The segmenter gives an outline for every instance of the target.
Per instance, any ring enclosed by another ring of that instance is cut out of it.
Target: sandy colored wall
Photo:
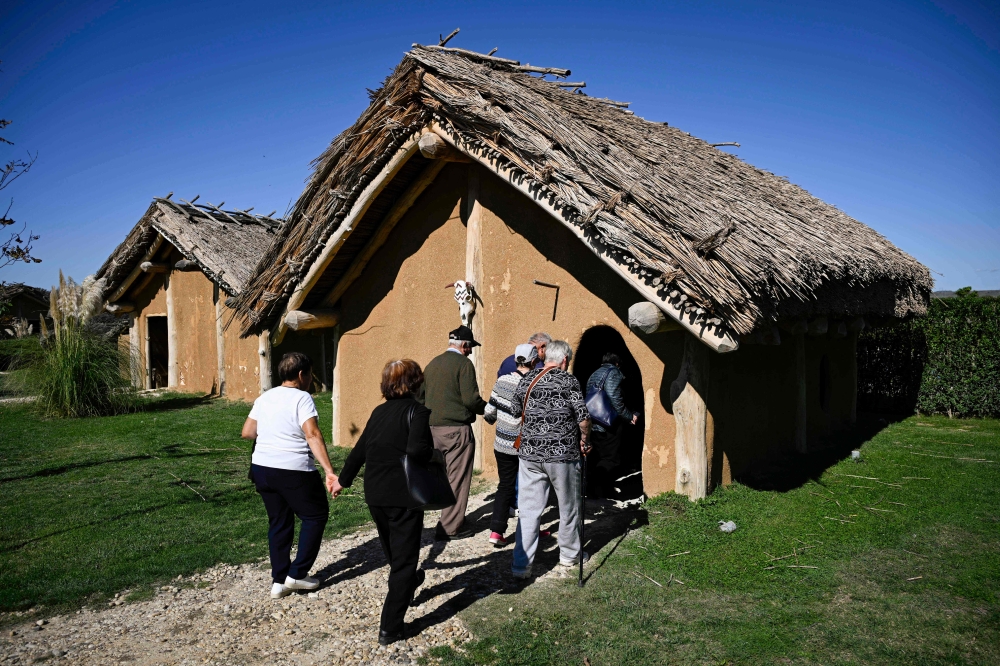
[[[466,232],[460,214],[462,198],[466,190],[465,165],[448,165],[397,225],[385,243],[341,299],[341,334],[337,364],[341,399],[339,427],[333,438],[337,445],[353,446],[364,427],[372,410],[381,400],[379,385],[382,367],[389,360],[404,357],[414,358],[422,367],[447,347],[447,333],[459,325],[457,304],[444,285],[464,277]]]
[[[178,390],[204,394],[217,393],[218,386],[215,308],[213,293],[214,285],[201,271],[184,272],[175,270],[170,273],[169,286],[173,301],[177,346]],[[177,251],[171,253],[169,261],[171,265],[183,258]]]
[[[628,307],[642,298],[571,234],[532,202],[485,169],[481,169],[481,199],[484,207],[483,248],[485,285],[480,290],[484,303],[480,313],[484,318],[485,390],[491,389],[499,363],[535,331],[545,331],[555,339],[564,339],[574,346],[576,357],[573,370],[581,379],[597,366],[604,351],[623,344],[632,358],[622,358],[627,387],[624,398],[631,409],[643,410],[644,418],[634,427],[626,428],[635,467],[642,466],[644,491],[651,494],[675,489],[674,424],[669,408],[669,384],[678,375],[684,339],[679,332],[640,337],[628,328]],[[485,470],[495,475],[495,459],[492,453],[493,428],[487,426],[484,459]],[[558,305],[553,321],[555,290],[533,284],[534,280],[560,285]],[[610,329],[591,330],[601,325]]]
[[[251,402],[260,395],[258,340],[256,336],[244,339],[239,338],[239,321],[234,321],[224,333],[225,397],[229,399]],[[223,321],[228,322],[233,314],[231,310],[223,305]],[[224,301],[230,295],[220,290],[220,298]],[[213,336],[213,345],[216,344]]]

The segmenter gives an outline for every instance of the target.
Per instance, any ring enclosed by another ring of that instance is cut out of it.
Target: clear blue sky
[[[12,214],[42,236],[36,247],[43,264],[3,268],[0,279],[49,286],[60,268],[78,280],[96,270],[144,212],[152,197],[168,193],[280,214],[300,194],[310,161],[367,106],[366,88],[376,88],[413,42],[429,43],[458,26],[462,31],[452,44],[542,65],[571,68],[574,80],[586,79],[589,94],[632,102],[637,115],[669,123],[711,142],[738,141],[740,158],[791,180],[872,227],[934,270],[938,288],[1000,289],[1000,10],[997,3],[866,2],[794,3],[715,2],[641,3],[449,3],[165,2],[7,2],[0,4],[0,116],[14,121],[5,134],[17,145],[0,148],[4,162],[20,151],[38,151],[37,166],[3,193],[15,198]]]

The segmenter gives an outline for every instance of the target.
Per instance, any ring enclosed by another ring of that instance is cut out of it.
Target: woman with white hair
[[[561,567],[571,568],[587,557],[583,550],[580,536],[581,486],[580,470],[581,454],[589,450],[590,417],[578,379],[567,371],[573,353],[568,342],[558,340],[548,343],[544,367],[530,372],[521,379],[511,401],[512,415],[521,419],[518,453],[519,462],[518,485],[519,522],[517,527],[512,572],[516,579],[530,579],[533,561],[539,538],[540,521],[551,487],[555,492],[560,516],[558,537]]]

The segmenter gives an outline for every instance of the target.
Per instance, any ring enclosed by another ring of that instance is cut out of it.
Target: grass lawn
[[[637,515],[636,528],[596,557],[588,584],[579,590],[575,580],[531,585],[517,596],[496,594],[462,613],[477,639],[458,652],[447,648],[436,652],[449,664],[873,664],[1000,664],[1000,422],[916,417],[887,427],[862,447],[863,462],[840,461],[814,482],[787,492],[766,492],[733,485],[694,505],[672,494],[652,500]],[[739,529],[730,535],[719,531],[719,520],[735,520]]]
[[[250,406],[221,400],[205,401],[174,395],[151,400],[145,412],[115,417],[56,420],[42,420],[22,405],[0,405],[0,612],[43,606],[53,611],[86,602],[97,602],[123,589],[148,590],[152,584],[182,574],[188,574],[220,562],[239,563],[267,556],[267,519],[261,502],[246,477],[251,445],[238,437]],[[357,485],[332,504],[326,536],[334,536],[370,520]],[[328,395],[315,397],[321,424],[329,428],[331,407]],[[330,447],[335,468],[339,469],[349,449]]]

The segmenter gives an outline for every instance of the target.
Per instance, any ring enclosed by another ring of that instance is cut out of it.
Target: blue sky
[[[0,194],[15,198],[11,215],[42,236],[35,246],[42,264],[2,268],[0,279],[49,286],[61,269],[78,280],[95,271],[147,208],[151,198],[171,192],[233,207],[282,212],[301,192],[310,161],[367,106],[366,88],[376,88],[413,42],[429,43],[458,26],[462,31],[452,44],[540,65],[570,68],[589,94],[629,101],[638,115],[673,125],[711,142],[738,141],[743,147],[731,150],[750,163],[779,174],[871,226],[932,269],[938,288],[1000,289],[1000,9],[990,2],[672,3],[486,3],[138,2],[53,3],[8,1],[0,5],[0,116],[15,121],[3,134],[17,145],[0,147],[3,162],[28,150],[39,155],[33,170]]]

